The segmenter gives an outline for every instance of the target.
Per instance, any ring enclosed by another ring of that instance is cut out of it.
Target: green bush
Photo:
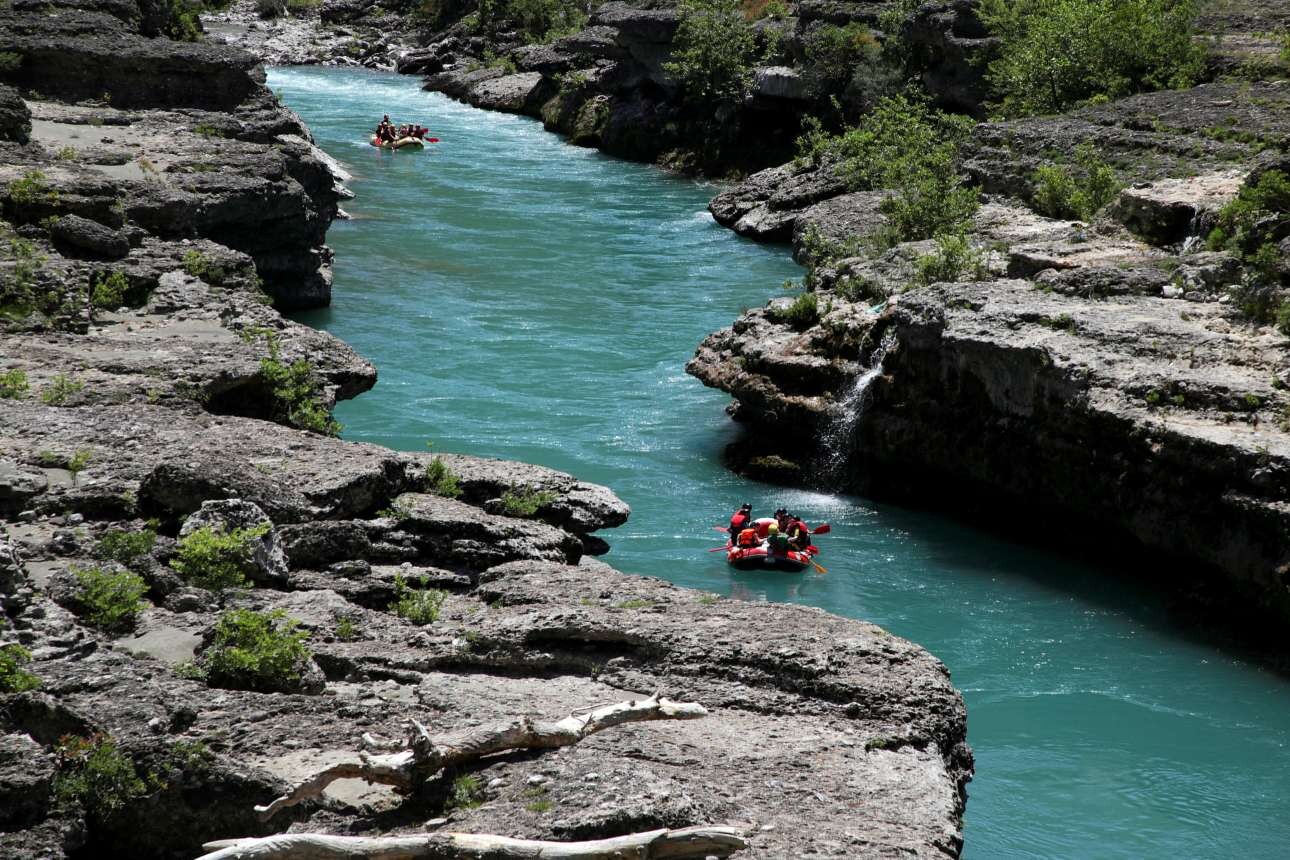
[[[269,533],[272,524],[266,522],[251,528],[240,528],[230,531],[209,526],[196,529],[179,540],[176,557],[171,562],[172,567],[191,582],[200,587],[212,590],[222,590],[248,585],[248,577],[256,569],[253,561],[254,543]]]
[[[24,58],[22,54],[6,51],[0,53],[0,74],[6,74],[16,72],[22,65]]]
[[[903,94],[884,98],[857,125],[836,136],[826,134],[818,124],[807,124],[807,132],[798,140],[799,160],[818,164],[827,159],[837,160],[839,172],[850,190],[891,189],[891,194],[879,205],[888,222],[889,242],[926,239],[941,233],[957,233],[980,206],[975,190],[965,186],[957,165],[960,149],[974,125],[969,118],[951,115],[932,108],[925,98]]]
[[[422,577],[422,589],[414,589],[408,586],[402,575],[396,574],[394,585],[396,596],[396,601],[393,608],[395,614],[416,625],[426,625],[432,623],[438,619],[442,606],[447,597],[447,592],[439,589],[425,588],[428,580]]]
[[[1115,199],[1122,187],[1113,169],[1101,159],[1100,155],[1090,144],[1081,144],[1075,148],[1075,158],[1080,170],[1077,176],[1065,165],[1043,165],[1033,175],[1033,204],[1039,213],[1052,218],[1089,221],[1105,206]]]
[[[54,796],[62,803],[79,803],[91,818],[102,822],[148,793],[150,784],[138,774],[132,761],[119,750],[114,740],[105,734],[97,734],[89,738],[66,735],[60,739],[55,750],[58,770],[53,781]]]
[[[916,274],[913,286],[920,287],[934,283],[957,282],[965,279],[980,280],[986,276],[984,253],[973,247],[965,233],[955,233],[936,236],[937,250],[932,254],[920,256],[915,263]]]
[[[316,8],[321,4],[321,0],[287,0],[287,9],[294,14],[299,14]]]
[[[182,264],[184,271],[189,275],[216,286],[223,284],[227,277],[225,270],[221,266],[214,264],[203,252],[196,250],[189,250],[183,255]]]
[[[340,435],[342,427],[323,404],[321,391],[311,364],[306,359],[299,359],[289,365],[282,361],[279,342],[275,334],[266,334],[269,355],[260,361],[260,377],[268,385],[274,404],[274,419],[298,428],[330,436]]]
[[[549,504],[556,499],[557,494],[550,491],[540,491],[535,488],[525,487],[517,492],[511,489],[504,491],[501,497],[501,509],[506,515],[518,517],[531,517],[542,507]]]
[[[157,534],[153,528],[149,527],[138,531],[129,531],[116,529],[105,532],[96,543],[95,554],[101,559],[114,561],[128,566],[151,553],[155,545]]]
[[[78,480],[78,476],[90,462],[93,456],[93,452],[89,449],[79,449],[72,454],[68,459],[65,468],[71,473],[74,485]]]
[[[1280,170],[1270,170],[1260,174],[1256,181],[1246,183],[1235,198],[1220,210],[1216,225],[1207,239],[1211,250],[1228,250],[1241,258],[1246,267],[1241,282],[1231,291],[1234,302],[1244,316],[1257,322],[1275,322],[1281,330],[1290,332],[1290,321],[1284,317],[1286,304],[1282,271],[1283,262],[1275,242],[1286,232],[1290,214],[1290,176]]]
[[[1095,98],[1117,98],[1139,92],[1191,86],[1202,72],[1204,51],[1194,40],[1195,0],[983,0],[979,13],[989,30],[1001,39],[996,55],[989,65],[987,78],[1007,115],[1058,113],[1077,103]]]
[[[805,330],[815,324],[819,318],[819,310],[817,294],[813,292],[805,292],[797,297],[790,305],[782,309],[773,309],[769,314],[774,320],[788,325],[797,330]]]
[[[54,406],[60,406],[66,403],[71,396],[81,391],[84,387],[84,383],[74,380],[63,374],[56,374],[50,386],[42,390],[40,398],[44,404]]]
[[[60,198],[58,192],[50,187],[46,174],[39,170],[33,169],[25,172],[21,178],[10,181],[8,185],[8,195],[12,203],[28,205],[41,203],[56,204]]]
[[[309,633],[297,630],[298,622],[287,617],[283,611],[260,612],[238,608],[225,613],[217,622],[211,647],[203,653],[200,666],[208,683],[217,687],[268,692],[290,691],[299,684],[311,655],[305,644]]]
[[[664,64],[664,70],[675,79],[687,99],[705,105],[739,102],[747,91],[752,79],[752,66],[755,44],[752,28],[743,15],[736,0],[682,0],[678,7],[681,18],[672,46],[672,60]]]
[[[133,628],[139,614],[145,606],[142,596],[147,590],[147,585],[137,574],[128,571],[112,572],[95,567],[80,569],[72,569],[80,588],[78,599],[85,609],[85,617],[91,625],[108,632],[122,632]]]
[[[125,302],[125,296],[130,287],[129,281],[121,271],[114,271],[105,275],[101,274],[94,277],[91,292],[91,303],[93,307],[110,310],[114,310],[122,306]]]
[[[170,0],[170,18],[164,29],[166,35],[177,41],[196,42],[201,40],[203,33],[199,17],[204,5],[200,0]]]
[[[26,648],[17,644],[0,645],[0,693],[17,693],[38,688],[41,684],[39,677],[23,669],[31,661],[31,654]]]
[[[18,369],[12,369],[0,374],[0,399],[23,399],[28,395],[30,388],[25,371]]]
[[[484,787],[480,778],[474,775],[463,775],[455,777],[450,786],[444,809],[468,809],[480,806],[484,801]]]
[[[805,59],[802,73],[812,97],[822,98],[832,94],[843,94],[850,90],[861,91],[871,84],[882,49],[869,27],[853,22],[842,27],[826,23],[808,31],[802,40]]]
[[[428,489],[434,494],[450,498],[460,498],[463,492],[458,478],[440,458],[436,457],[427,465],[425,474]]]
[[[354,619],[349,616],[342,616],[337,621],[335,628],[335,637],[341,641],[353,641],[361,638],[361,632]]]
[[[587,19],[584,5],[576,0],[479,0],[474,18],[474,28],[477,32],[492,35],[508,29],[516,29],[525,42],[544,41],[581,29]],[[435,5],[426,5],[422,14],[426,17],[442,17],[442,13]]]

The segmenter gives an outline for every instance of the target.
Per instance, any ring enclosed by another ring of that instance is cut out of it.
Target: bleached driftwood
[[[500,752],[525,749],[548,749],[571,745],[599,731],[628,723],[668,719],[691,719],[705,716],[708,712],[700,704],[673,702],[656,693],[648,699],[627,701],[600,707],[581,714],[576,713],[555,722],[535,722],[526,717],[447,735],[431,736],[420,722],[413,720],[412,732],[403,749],[397,752],[377,755],[361,752],[355,760],[337,763],[303,780],[287,794],[255,809],[266,820],[280,810],[320,796],[331,783],[340,779],[357,778],[407,791],[445,768],[454,767]],[[347,857],[343,854],[320,854],[319,857]],[[433,857],[437,854],[412,854],[408,857]],[[497,854],[502,857],[524,855]],[[640,857],[681,855],[644,855]],[[388,857],[406,856],[395,853]]]
[[[515,839],[500,836],[452,833],[377,837],[356,837],[313,834],[289,834],[206,843],[202,860],[534,860],[683,860],[687,858],[725,857],[748,846],[733,827],[700,827],[672,830],[658,830],[599,840],[566,843]]]

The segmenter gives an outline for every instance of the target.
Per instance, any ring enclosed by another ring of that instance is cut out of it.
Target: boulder
[[[268,532],[251,541],[253,570],[249,577],[254,581],[282,586],[287,580],[288,566],[282,543],[271,521],[258,505],[241,499],[223,499],[203,502],[199,510],[186,519],[179,533],[180,540],[200,529],[207,528],[228,533],[241,529],[252,529],[268,525]]]
[[[51,231],[53,239],[61,251],[70,255],[90,256],[105,259],[119,259],[126,256],[130,250],[130,244],[125,234],[92,220],[75,215],[67,215],[60,218]]]
[[[49,483],[45,474],[38,469],[22,466],[11,460],[0,460],[0,511],[15,512],[25,509],[30,500],[47,490]]]
[[[31,131],[31,113],[25,102],[13,88],[0,85],[0,139],[22,143],[26,143],[29,139]]]

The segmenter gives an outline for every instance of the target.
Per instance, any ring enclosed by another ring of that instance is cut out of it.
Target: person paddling
[[[730,522],[729,531],[732,542],[736,538],[739,533],[751,523],[751,503],[744,503],[732,516]]]
[[[788,537],[784,534],[780,532],[777,522],[773,522],[768,525],[767,536],[767,543],[769,551],[774,555],[786,556],[790,548],[790,543]]]

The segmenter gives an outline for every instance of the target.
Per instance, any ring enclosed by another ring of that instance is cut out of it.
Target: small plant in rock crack
[[[57,374],[47,388],[43,389],[40,396],[43,403],[52,406],[60,406],[65,404],[71,396],[83,390],[86,385],[82,382],[72,379],[64,374]]]
[[[445,810],[460,809],[469,809],[481,806],[484,802],[484,787],[482,781],[478,776],[467,774],[455,777],[451,782],[445,804]]]
[[[42,203],[53,205],[59,201],[59,193],[50,187],[46,175],[42,171],[33,169],[25,172],[21,178],[13,180],[8,184],[8,195],[11,202],[26,205]]]
[[[447,595],[446,591],[426,587],[429,579],[423,576],[421,580],[422,589],[412,589],[401,574],[396,574],[394,583],[396,600],[393,609],[395,614],[416,625],[426,625],[435,622],[438,618]]]
[[[330,436],[338,436],[342,429],[324,404],[321,387],[316,378],[313,366],[304,358],[288,364],[281,360],[281,348],[277,336],[269,333],[266,337],[269,355],[261,359],[259,372],[261,379],[269,386],[275,405],[275,419],[294,427]]]
[[[122,272],[114,271],[109,273],[96,275],[93,281],[91,291],[91,305],[95,308],[107,310],[115,310],[125,304],[125,297],[130,287],[129,281]]]
[[[463,492],[458,478],[439,457],[435,457],[427,466],[425,473],[427,489],[434,494],[449,498],[460,498]]]
[[[505,490],[501,497],[501,506],[503,513],[509,516],[520,517],[530,517],[536,514],[539,509],[555,500],[558,495],[551,491],[541,491],[527,486],[517,491],[513,489]]]
[[[0,645],[0,693],[18,693],[38,688],[42,682],[37,676],[23,668],[31,661],[31,654],[26,648],[17,644]]]
[[[357,623],[349,616],[341,616],[337,621],[335,627],[335,638],[341,641],[354,641],[361,638],[362,634]]]
[[[93,626],[107,632],[122,632],[133,629],[138,616],[147,604],[141,599],[147,590],[147,585],[141,577],[131,571],[112,571],[97,567],[71,569],[79,585],[78,599],[84,610],[84,617]]]
[[[30,393],[30,386],[25,372],[20,369],[12,369],[0,374],[0,399],[23,399]]]
[[[74,487],[79,481],[79,475],[87,467],[93,456],[93,452],[88,449],[78,449],[68,460],[66,466],[67,471],[71,473]]]
[[[180,539],[176,556],[170,564],[174,569],[195,585],[212,590],[224,590],[248,585],[248,576],[254,572],[254,543],[268,534],[272,527],[270,523],[264,522],[254,527],[233,529],[232,531],[208,526],[197,529]]]
[[[88,738],[66,735],[60,739],[55,749],[57,769],[53,784],[54,795],[60,802],[79,804],[92,819],[103,822],[139,798],[149,793],[153,780],[142,777],[129,757],[122,753],[113,739],[105,734],[96,734]]]
[[[109,560],[128,566],[149,555],[155,546],[157,535],[155,521],[151,521],[145,528],[135,531],[129,531],[122,529],[113,529],[104,533],[96,543],[95,553],[98,558]]]
[[[297,630],[298,622],[279,610],[265,612],[237,609],[225,613],[217,622],[211,647],[201,656],[200,667],[208,684],[218,687],[266,692],[291,691],[300,681],[311,656],[305,644],[309,632]]]

